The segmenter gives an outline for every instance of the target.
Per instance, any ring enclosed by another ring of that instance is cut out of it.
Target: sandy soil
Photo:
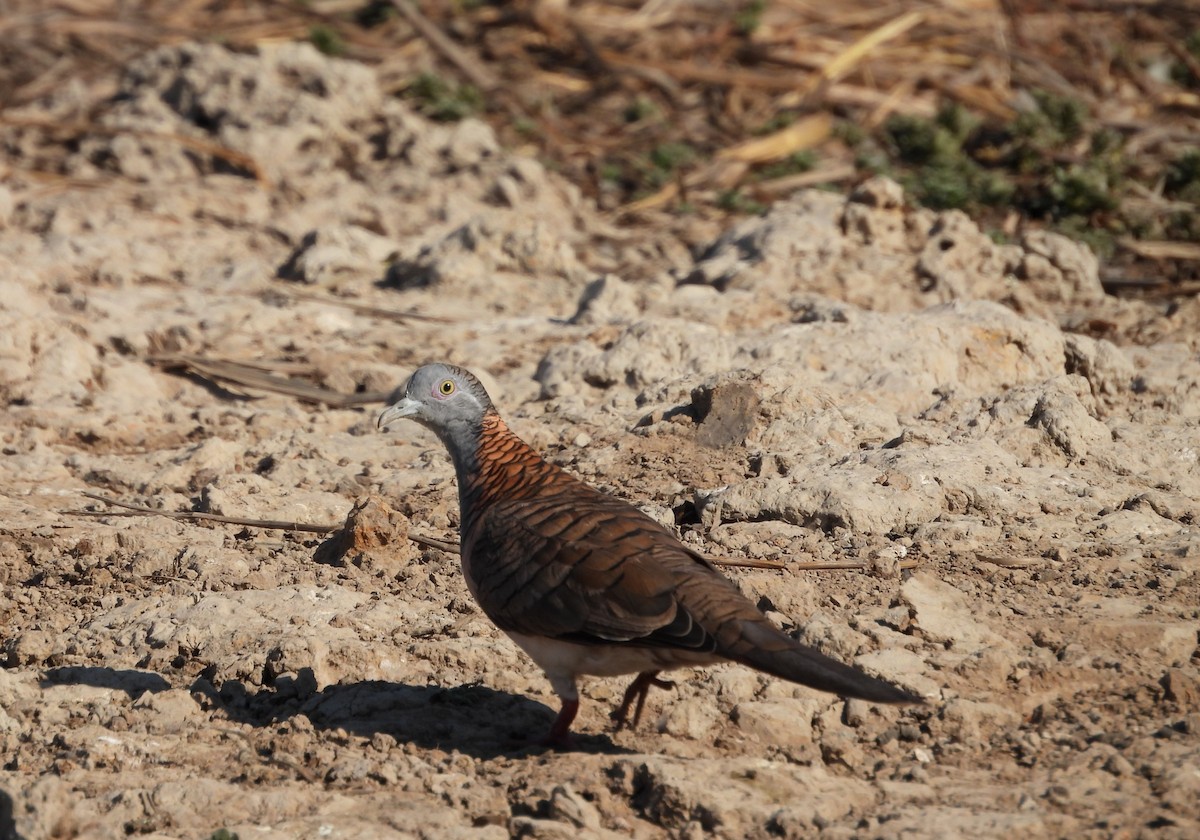
[[[502,150],[483,123],[431,124],[380,93],[370,70],[292,44],[251,56],[193,44],[151,53],[128,67],[120,94],[98,112],[99,130],[71,151],[62,181],[0,184],[0,483],[0,837],[208,837],[221,828],[245,837],[699,837],[1200,836],[1200,303],[1158,305],[1107,298],[1088,250],[1052,234],[996,246],[966,216],[909,210],[895,184],[869,181],[850,196],[806,191],[729,230],[704,230],[694,251],[663,231],[617,228],[538,162]],[[437,441],[413,425],[377,434],[374,405],[336,409],[169,372],[148,359],[179,352],[256,363],[347,393],[388,391],[423,361],[449,360],[479,371],[513,427],[556,463],[637,504],[713,555],[778,560],[784,569],[729,572],[785,626],[825,649],[935,699],[926,709],[884,709],[817,694],[730,665],[681,674],[676,691],[655,693],[640,731],[611,734],[606,717],[624,682],[588,681],[574,754],[529,747],[558,706],[542,676],[470,601],[453,554],[412,544],[406,532],[454,540],[458,508],[451,468]],[[154,508],[317,523],[352,522],[329,542],[315,534],[117,514],[84,491]],[[3,154],[31,159],[58,154],[41,133],[8,127]],[[29,115],[71,114],[79,94],[66,86]],[[369,307],[433,316],[397,320]]]

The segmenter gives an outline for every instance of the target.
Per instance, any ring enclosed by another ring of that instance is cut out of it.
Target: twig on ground
[[[458,544],[433,538],[412,534],[408,535],[410,540],[422,546],[441,550],[453,554],[460,554],[460,549]]]
[[[429,43],[432,48],[459,69],[472,85],[482,92],[490,92],[496,88],[499,79],[490,76],[475,58],[452,41],[414,5],[408,0],[392,0],[392,4],[410,25]]]
[[[707,558],[713,565],[738,568],[748,568],[774,570],[783,570],[787,568],[786,564],[779,561],[747,559],[737,560],[733,560],[708,556]]]
[[[123,512],[76,510],[63,512],[87,516],[110,516],[114,515],[139,516],[160,516],[180,521],[205,521],[271,530],[297,531],[322,534],[338,530],[342,524],[300,523],[282,520],[262,520],[190,511],[166,511],[124,502],[84,490],[82,496],[122,509]],[[749,559],[732,560],[709,557],[710,562],[721,566],[777,570],[789,569],[789,565],[778,561]],[[454,554],[460,554],[459,544],[421,535],[409,533],[407,538],[416,544]],[[809,564],[810,569],[862,568],[862,563],[851,566],[842,566],[826,564]],[[796,568],[806,568],[803,563]]]
[[[414,312],[389,309],[328,296],[302,292],[290,292],[289,296],[294,299],[331,305],[349,309],[356,313],[373,317],[401,322],[412,320],[443,324],[453,323],[452,319]]]
[[[303,401],[322,404],[338,408],[345,408],[368,404],[385,402],[388,395],[385,391],[356,394],[346,394],[303,382],[265,372],[263,363],[246,363],[229,360],[212,359],[190,354],[165,354],[147,357],[147,361],[168,370],[183,370],[216,382],[227,382],[245,387],[292,396]]]
[[[849,570],[865,571],[870,565],[862,561],[836,561],[832,562],[802,561],[802,562],[790,564],[790,568],[805,571],[826,571]],[[905,559],[898,562],[897,567],[902,570],[912,569],[920,565],[917,559]]]
[[[341,525],[312,524],[281,520],[260,520],[191,511],[165,511],[120,501],[90,492],[84,491],[82,495],[100,502],[123,509],[130,513],[117,515],[154,515],[184,521],[210,521],[219,523],[261,528],[268,530],[288,530],[322,534],[337,530]],[[110,511],[95,511],[77,510],[67,512],[90,516],[113,515]]]

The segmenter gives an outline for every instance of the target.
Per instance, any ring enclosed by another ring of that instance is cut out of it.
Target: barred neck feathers
[[[526,498],[537,495],[549,486],[556,486],[573,481],[564,471],[546,461],[508,428],[501,417],[493,411],[485,414],[482,420],[474,452],[470,457],[455,460],[461,498],[465,509],[468,502],[473,506],[484,505],[497,500],[510,500]]]

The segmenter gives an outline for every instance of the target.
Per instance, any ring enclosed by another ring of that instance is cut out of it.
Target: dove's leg
[[[570,728],[578,712],[579,706],[578,692],[573,675],[547,672],[551,685],[562,701],[562,705],[560,711],[542,744],[560,749],[572,746],[573,740],[570,733]]]
[[[578,699],[564,700],[562,707],[545,740],[546,746],[561,747],[567,747],[571,745],[570,727],[577,714],[579,707]]]
[[[637,701],[631,727],[635,729],[640,721],[647,694],[652,686],[666,689],[674,688],[675,683],[657,678],[659,671],[646,671],[640,673],[626,691],[621,704],[612,714],[612,718],[616,723],[615,731],[620,731],[625,725],[629,707],[636,696]]]

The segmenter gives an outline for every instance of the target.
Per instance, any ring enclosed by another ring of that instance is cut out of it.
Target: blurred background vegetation
[[[70,84],[84,87],[77,116],[52,129],[65,139],[88,130],[88,106],[114,94],[123,62],[154,46],[198,38],[249,51],[280,40],[307,40],[324,53],[373,65],[385,89],[435,120],[484,119],[508,146],[529,151],[584,189],[620,225],[668,225],[687,240],[689,225],[759,212],[803,186],[845,191],[872,174],[887,174],[904,184],[912,201],[934,209],[964,209],[1000,242],[1031,226],[1046,226],[1085,241],[1102,257],[1105,287],[1115,294],[1172,297],[1200,293],[1200,3],[1097,0],[945,0],[938,2],[763,0],[527,0],[507,3],[478,0],[0,0],[0,123],[18,124],[23,109]],[[53,160],[23,161],[9,154],[1,165],[27,172],[53,169]]]

